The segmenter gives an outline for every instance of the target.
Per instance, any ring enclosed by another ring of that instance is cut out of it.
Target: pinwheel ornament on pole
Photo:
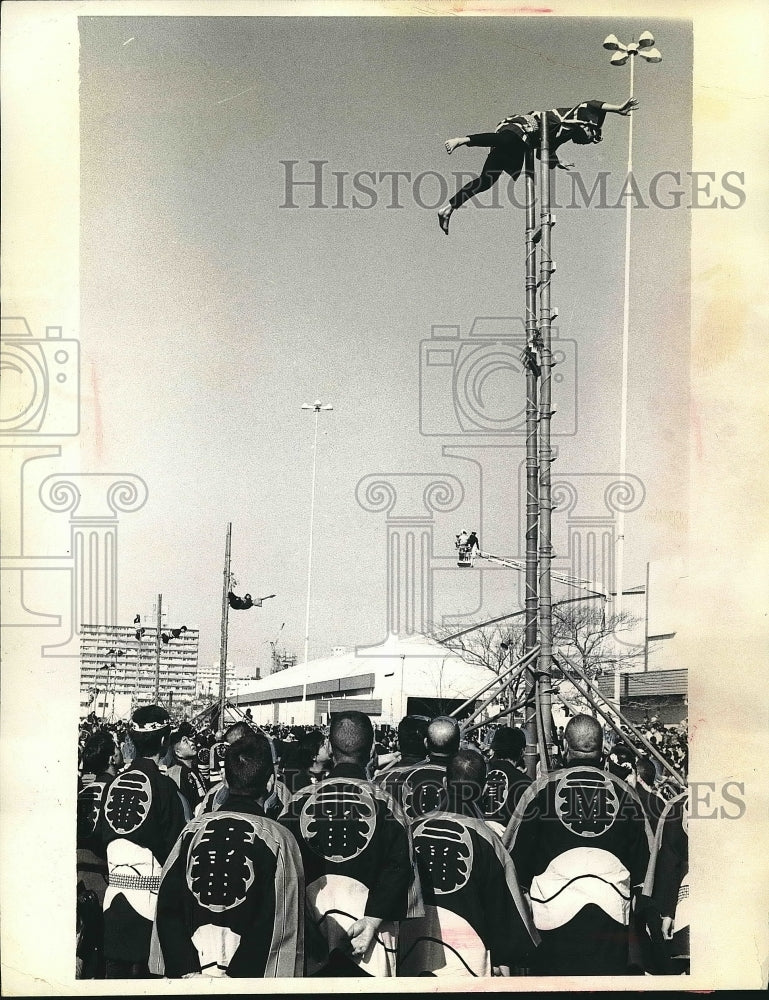
[[[631,56],[640,55],[647,61],[653,63],[658,63],[662,61],[662,55],[656,47],[653,35],[648,31],[643,31],[636,42],[632,42],[627,45],[620,43],[616,36],[611,34],[603,41],[603,48],[614,52],[610,60],[611,64],[619,66],[625,64]],[[631,97],[632,95],[632,86],[631,82]]]

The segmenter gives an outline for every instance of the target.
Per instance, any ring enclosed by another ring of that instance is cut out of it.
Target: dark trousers
[[[153,975],[149,971],[147,963],[133,963],[128,961],[106,960],[106,979],[147,979],[162,978]]]
[[[507,173],[514,181],[520,174],[524,165],[526,146],[516,134],[510,131],[495,132],[470,135],[470,146],[490,147],[490,152],[484,163],[481,174],[464,185],[448,202],[455,210],[472,197],[489,189],[498,181],[502,173]]]
[[[313,974],[313,977],[324,978],[351,978],[364,977],[371,978],[370,974],[364,971],[349,957],[343,954],[338,950],[334,950],[331,954],[327,963],[324,968]]]

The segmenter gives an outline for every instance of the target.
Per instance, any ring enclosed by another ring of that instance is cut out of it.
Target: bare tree
[[[639,650],[618,641],[618,635],[632,631],[640,621],[627,611],[617,614],[607,613],[603,601],[566,601],[553,604],[553,647],[576,661],[589,678],[593,679],[634,659]],[[522,657],[525,651],[525,628],[522,618],[512,621],[483,624],[457,637],[454,626],[434,626],[429,636],[468,662],[481,665],[497,676]],[[500,703],[506,708],[523,703],[526,673],[521,673],[501,692]],[[581,710],[593,711],[586,700],[578,696],[570,699],[570,703]],[[554,691],[558,691],[559,679],[557,673],[554,677]]]
[[[443,645],[448,650],[470,663],[481,666],[498,676],[524,655],[525,633],[523,625],[516,622],[504,622],[485,625],[479,623],[478,627],[463,635],[455,636],[455,626],[434,626],[428,636]],[[506,709],[522,701],[525,683],[523,674],[519,674],[500,694],[500,705]]]
[[[624,663],[637,656],[638,650],[618,642],[617,637],[634,629],[639,620],[628,612],[624,611],[619,614],[608,614],[603,602],[554,604],[553,611],[554,646],[565,654],[576,659],[582,669],[591,679],[603,673],[607,664]]]
[[[553,644],[555,649],[568,656],[579,665],[586,675],[592,680],[607,672],[612,672],[636,658],[639,651],[637,647],[630,646],[617,639],[621,634],[631,632],[640,620],[627,611],[616,614],[608,613],[603,602],[573,602],[553,605]],[[586,700],[579,696],[570,703],[581,710],[594,711]]]

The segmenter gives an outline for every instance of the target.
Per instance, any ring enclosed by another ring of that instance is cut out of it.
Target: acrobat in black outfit
[[[527,148],[534,146],[539,157],[540,139],[540,114],[531,112],[505,118],[497,126],[494,132],[474,134],[448,140],[445,145],[448,154],[463,145],[489,147],[490,151],[483,166],[481,174],[463,186],[438,212],[439,224],[444,233],[448,234],[450,215],[473,196],[491,188],[498,180],[502,173],[506,173],[514,180],[519,176],[523,168]],[[634,98],[628,98],[623,104],[617,105],[595,100],[585,101],[571,107],[556,108],[546,112],[551,167],[557,166],[566,169],[574,165],[561,163],[555,154],[558,147],[569,141],[582,145],[600,142],[602,138],[601,131],[605,116],[609,112],[626,116],[639,106]]]
[[[242,599],[230,591],[228,597],[230,607],[236,610],[247,610],[253,607],[261,607],[263,601],[277,595],[268,595],[254,600],[248,592]]]

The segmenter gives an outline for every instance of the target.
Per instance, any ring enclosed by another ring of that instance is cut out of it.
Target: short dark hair
[[[624,743],[617,743],[612,748],[606,760],[606,769],[612,774],[625,780],[629,777],[636,765],[636,753],[632,748]]]
[[[374,731],[372,723],[369,717],[363,713],[358,711],[350,710],[332,714],[330,728],[330,743],[335,754],[351,758],[359,762],[365,762],[369,757],[374,743]]]
[[[115,743],[112,736],[107,730],[102,729],[96,731],[87,739],[82,751],[83,772],[97,774],[105,770],[116,751]]]
[[[316,729],[306,733],[302,736],[298,744],[298,764],[300,768],[305,769],[309,768],[315,758],[318,754],[326,738],[322,732]]]
[[[656,780],[656,769],[651,759],[645,756],[639,756],[636,762],[636,771],[639,778],[647,785],[652,786]]]
[[[191,738],[196,744],[195,736],[189,729],[182,725],[170,732],[169,741],[169,746],[173,748],[186,737]]]
[[[459,797],[464,802],[477,802],[482,798],[487,776],[487,764],[482,754],[478,751],[471,748],[461,749],[448,760],[446,767],[446,781],[447,789],[451,797],[455,798]]]
[[[254,733],[254,728],[245,721],[237,721],[226,729],[223,735],[223,740],[228,743],[232,744],[237,740]]]
[[[526,737],[522,730],[516,727],[501,726],[496,731],[493,737],[491,747],[497,756],[504,759],[516,760],[520,758],[526,748]]]
[[[424,756],[425,747],[424,742],[430,720],[426,716],[416,715],[406,715],[400,722],[398,726],[398,746],[401,753],[412,755],[416,754]]]
[[[229,745],[225,753],[224,764],[225,778],[230,791],[260,795],[266,792],[268,781],[273,772],[272,754],[268,740],[262,734],[254,734],[234,741]]]
[[[135,748],[137,757],[151,757],[162,753],[168,733],[168,729],[162,732],[150,733],[131,733],[131,740]]]
[[[603,733],[600,723],[591,716],[584,714],[578,714],[571,718],[565,729],[565,737],[570,757],[576,759],[592,760],[600,758],[603,747]]]

